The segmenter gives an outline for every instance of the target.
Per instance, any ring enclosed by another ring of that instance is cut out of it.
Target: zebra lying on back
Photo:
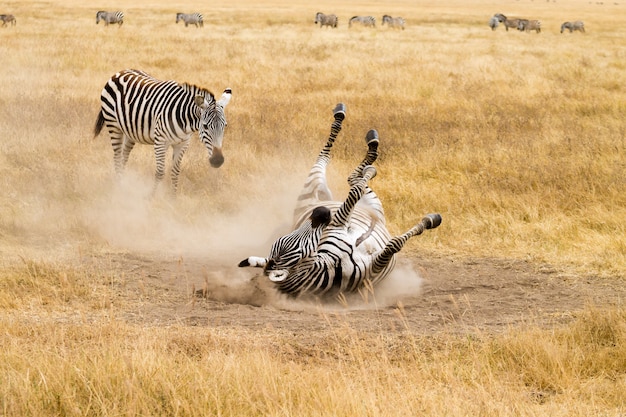
[[[519,24],[520,20],[519,18],[510,19],[501,13],[498,13],[494,15],[499,21],[499,22],[504,24],[506,31],[510,30],[509,29],[509,28],[513,28],[518,29]]]
[[[541,32],[541,22],[538,20],[536,20],[520,19],[518,25],[518,30],[520,31],[524,31],[529,32],[533,30],[535,30],[537,34]]]
[[[320,12],[319,11],[316,15],[314,24],[320,24],[320,28],[323,26],[328,26],[332,28],[337,28],[338,23],[338,19],[336,15],[332,14],[326,15]]]
[[[405,28],[405,20],[401,17],[392,17],[389,15],[383,15],[382,20],[381,26],[387,23],[390,28],[402,29],[403,31]]]
[[[361,23],[363,26],[368,27],[375,27],[375,18],[372,16],[353,16],[349,21],[349,27],[351,27],[353,23]]]
[[[563,34],[564,30],[569,30],[570,34],[574,31],[579,31],[584,33],[585,32],[584,23],[583,21],[577,21],[571,22],[567,21],[569,22],[564,22],[561,26],[560,32]]]
[[[174,192],[177,190],[180,167],[183,156],[189,145],[192,133],[199,132],[199,140],[208,148],[210,166],[219,167],[223,164],[222,144],[226,122],[224,109],[231,99],[231,89],[226,89],[218,101],[209,90],[185,83],[181,85],[175,81],[160,81],[142,71],[134,70],[123,70],[112,77],[105,85],[101,93],[101,107],[94,130],[96,137],[105,125],[113,146],[115,169],[119,178],[136,143],[154,145],[156,160],[155,189],[164,176],[165,156],[169,146],[173,147],[171,178]]]
[[[98,24],[100,20],[103,20],[106,27],[107,25],[117,23],[121,27],[124,17],[124,13],[120,11],[109,12],[105,11],[98,11],[96,15],[96,24]]]
[[[194,25],[197,27],[203,27],[203,15],[199,13],[186,14],[182,13],[177,13],[176,16],[176,23],[177,23],[181,20],[185,23],[185,27],[186,27],[190,24]]]
[[[394,268],[396,260],[394,255],[401,250],[409,238],[421,234],[424,230],[438,227],[441,222],[440,214],[431,214],[425,217],[415,226],[402,235],[392,238],[387,230],[382,203],[367,183],[376,175],[376,170],[372,165],[378,157],[379,138],[376,130],[370,130],[365,137],[368,149],[365,157],[348,178],[350,189],[347,199],[342,202],[333,200],[326,181],[326,168],[331,158],[330,152],[345,117],[345,106],[339,103],[334,111],[334,120],[327,143],[319,154],[308,176],[294,211],[294,231],[274,241],[268,258],[252,256],[240,261],[239,267],[262,267],[266,276],[272,281],[280,292],[295,297],[310,295],[326,298],[370,288],[384,279]]]
[[[7,23],[10,23],[12,27],[16,25],[16,18],[11,14],[2,14],[0,15],[0,19],[3,23],[2,26],[7,26]]]

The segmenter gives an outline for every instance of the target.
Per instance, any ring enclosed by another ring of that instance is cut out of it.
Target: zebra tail
[[[98,136],[100,133],[104,125],[105,120],[103,114],[102,110],[101,109],[98,115],[94,129],[94,138]]]

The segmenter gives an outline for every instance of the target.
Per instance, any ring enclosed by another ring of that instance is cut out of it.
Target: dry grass
[[[346,102],[348,113],[330,174],[335,189],[345,187],[343,177],[361,157],[365,132],[376,127],[383,141],[375,187],[384,202],[391,231],[402,232],[427,212],[442,212],[444,226],[412,242],[407,250],[453,256],[524,258],[562,270],[617,278],[626,275],[626,57],[623,47],[626,28],[625,5],[581,1],[445,2],[408,1],[321,3],[240,0],[206,6],[204,30],[174,25],[175,12],[198,9],[193,3],[109,2],[106,7],[126,11],[123,28],[95,26],[95,7],[69,0],[62,2],[3,2],[1,12],[17,16],[17,27],[0,28],[0,189],[0,247],[3,277],[0,283],[0,415],[550,415],[557,416],[624,415],[626,380],[624,310],[587,309],[567,328],[549,331],[529,327],[497,335],[419,337],[409,328],[406,336],[360,335],[332,317],[329,333],[314,346],[304,346],[276,329],[265,334],[238,329],[142,328],[117,318],[110,299],[114,277],[105,269],[87,269],[75,264],[83,252],[98,252],[102,247],[166,251],[208,250],[237,251],[243,231],[267,235],[273,226],[288,219],[295,192],[328,132],[335,103]],[[152,148],[138,146],[131,156],[128,178],[121,191],[113,185],[112,154],[107,138],[91,139],[102,86],[113,73],[124,68],[141,68],[160,78],[192,82],[218,92],[230,86],[233,90],[225,148],[226,164],[218,171],[208,168],[206,153],[195,140],[185,158],[178,200],[147,200],[154,168]],[[496,12],[542,20],[544,29],[540,35],[488,30],[487,19]],[[338,30],[318,29],[312,22],[316,11],[335,12],[341,18]],[[372,13],[380,21],[376,30],[346,28],[349,16]],[[379,26],[382,13],[406,17],[407,30],[395,32]],[[588,33],[559,34],[561,21],[583,19]]]

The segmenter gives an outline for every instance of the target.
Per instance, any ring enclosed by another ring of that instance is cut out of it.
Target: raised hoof
[[[344,120],[346,112],[346,107],[344,103],[338,103],[333,112],[336,119],[341,121]]]
[[[367,132],[365,140],[366,140],[366,144],[371,145],[375,143],[377,144],[379,142],[379,138],[378,133],[376,130],[373,129]]]
[[[442,219],[441,215],[437,213],[432,213],[434,214],[429,214],[424,217],[423,222],[426,229],[432,229],[436,228],[441,224],[442,220]]]

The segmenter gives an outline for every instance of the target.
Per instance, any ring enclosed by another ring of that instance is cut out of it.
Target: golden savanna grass
[[[421,334],[413,328],[397,334],[357,334],[349,325],[319,312],[332,328],[313,346],[299,344],[281,329],[191,328],[183,325],[142,327],[117,315],[111,267],[82,265],[83,255],[132,250],[244,258],[250,240],[266,238],[279,223],[288,221],[297,189],[327,136],[335,103],[344,102],[349,110],[328,175],[339,196],[346,188],[344,176],[362,158],[365,132],[375,127],[382,138],[375,188],[385,206],[391,232],[404,232],[427,212],[440,212],[445,220],[440,228],[411,241],[404,252],[445,256],[525,259],[570,273],[621,279],[626,273],[626,51],[626,4],[572,1],[363,1],[327,2],[244,0],[203,4],[187,2],[112,1],[96,6],[72,0],[53,2],[2,2],[0,13],[14,13],[18,25],[0,29],[0,270],[0,415],[338,415],[491,415],[614,416],[626,414],[626,332],[624,308],[593,307],[576,313],[568,326],[545,330],[532,325],[498,334]],[[140,68],[161,79],[177,79],[210,88],[218,96],[225,87],[233,88],[224,151],[227,162],[218,170],[209,169],[206,152],[195,138],[185,157],[178,197],[172,201],[163,190],[150,200],[154,163],[151,147],[135,147],[123,185],[115,185],[110,144],[105,135],[92,139],[100,92],[109,76],[124,68]],[[488,29],[487,20],[495,13],[541,19],[543,30],[539,35]],[[95,25],[95,11],[121,9],[127,14],[122,28]],[[174,23],[175,12],[198,10],[206,16],[203,30]],[[379,21],[375,30],[346,27],[349,17],[371,13]],[[318,28],[312,22],[317,11],[338,14],[338,29]],[[382,14],[406,17],[406,31],[395,31],[380,26]],[[558,33],[562,21],[584,19],[587,33]]]

